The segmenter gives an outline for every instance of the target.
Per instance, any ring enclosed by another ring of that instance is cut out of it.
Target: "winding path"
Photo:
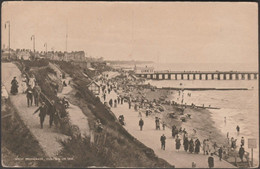
[[[68,136],[58,133],[58,131],[54,128],[56,127],[49,128],[49,116],[46,116],[44,123],[43,129],[40,128],[40,122],[39,118],[38,113],[34,115],[33,114],[37,107],[33,106],[28,108],[27,106],[27,102],[26,95],[21,93],[18,88],[19,93],[16,95],[10,95],[10,99],[12,103],[17,110],[20,117],[25,124],[39,143],[46,155],[50,157],[55,157],[58,151],[62,148],[60,144],[58,143],[57,139],[59,139],[63,140],[68,138]],[[10,91],[11,85],[11,80],[12,80],[14,76],[16,76],[18,81],[19,85],[21,84],[21,73],[19,69],[12,63],[2,63],[2,82],[5,86],[8,92]]]

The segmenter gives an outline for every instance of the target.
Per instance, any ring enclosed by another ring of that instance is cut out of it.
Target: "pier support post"
[[[168,79],[171,80],[171,74],[168,74]]]
[[[239,74],[235,74],[236,81],[237,80],[239,80]]]
[[[223,79],[226,80],[226,74],[223,74]]]
[[[147,78],[147,74],[144,74],[144,77]]]
[[[218,74],[218,80],[220,80],[220,74]]]
[[[240,79],[245,80],[245,74],[241,74],[242,78]]]
[[[229,80],[232,80],[232,75],[234,74],[229,74],[230,78],[229,76]]]
[[[208,74],[205,74],[205,79],[208,80]]]
[[[196,80],[196,74],[193,74],[193,80]]]
[[[181,80],[185,79],[184,78],[182,73],[181,76]]]
[[[257,79],[257,74],[254,74],[254,79]]]
[[[248,80],[251,80],[251,74],[248,74]]]
[[[177,74],[175,74],[175,80],[179,79],[177,78]]]
[[[187,74],[187,79],[190,80],[190,79],[189,75],[191,74]]]
[[[199,74],[199,79],[202,80],[202,74]]]
[[[151,74],[151,79],[153,79],[154,74]]]
[[[165,77],[165,74],[162,74],[162,78],[164,81]]]
[[[159,80],[159,74],[156,74],[156,79]]]
[[[211,74],[211,79],[214,80],[214,74]]]

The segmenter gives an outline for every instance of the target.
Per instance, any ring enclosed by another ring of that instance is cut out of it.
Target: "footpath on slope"
[[[33,115],[34,111],[39,107],[31,106],[33,107],[27,107],[27,101],[26,94],[22,94],[18,87],[18,92],[20,92],[16,95],[10,95],[10,99],[15,108],[16,108],[21,119],[25,124],[39,143],[46,155],[50,157],[55,157],[58,152],[62,148],[57,139],[65,140],[69,137],[58,132],[55,128],[56,127],[49,128],[49,116],[46,116],[44,123],[43,129],[40,128],[40,120],[38,114],[38,113]],[[20,87],[21,85],[21,73],[19,69],[12,63],[2,63],[2,82],[5,86],[8,92],[10,93],[11,86],[11,82],[14,76],[16,76]]]
[[[87,135],[85,136],[90,136],[90,129],[88,124],[88,120],[87,118],[82,111],[78,106],[74,105],[69,102],[69,108],[67,108],[67,112],[69,113],[69,117],[72,124],[78,126],[81,134],[82,136]],[[60,93],[58,93],[58,97],[62,98],[64,97],[69,98],[69,94],[72,90],[72,88],[70,84],[68,83],[72,80],[71,79],[70,77],[66,77],[66,79],[64,80],[67,85],[68,86],[63,86],[62,92]]]
[[[179,152],[176,151],[175,146],[175,139],[172,138],[171,133],[171,129],[165,126],[165,130],[155,130],[155,119],[151,117],[146,117],[142,113],[142,118],[144,122],[143,131],[140,131],[139,124],[140,117],[138,112],[134,111],[134,108],[128,109],[128,103],[118,104],[116,108],[111,108],[112,112],[118,117],[123,114],[126,124],[124,127],[129,133],[148,147],[152,148],[157,156],[165,160],[172,165],[175,165],[176,168],[192,168],[192,162],[195,162],[197,168],[208,168],[208,156],[201,154],[194,154],[188,153],[183,150],[183,144]],[[223,160],[221,162],[217,156],[214,156],[215,161],[214,168],[236,168],[233,165]],[[166,150],[162,150],[161,147],[160,138],[163,133],[166,137]],[[113,98],[113,100],[117,98],[117,94],[113,91],[107,95],[106,102]],[[181,143],[182,145],[182,140]]]

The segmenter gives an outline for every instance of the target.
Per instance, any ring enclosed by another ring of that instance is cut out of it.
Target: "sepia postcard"
[[[98,168],[206,168],[257,168],[259,164],[259,65],[258,2],[141,2],[47,1],[3,1],[1,8],[1,155],[1,165],[5,168]]]

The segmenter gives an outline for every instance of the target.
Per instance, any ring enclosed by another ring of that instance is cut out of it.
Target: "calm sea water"
[[[213,107],[218,107],[221,109],[210,109],[215,126],[220,129],[225,136],[229,131],[229,136],[232,137],[237,138],[237,145],[240,145],[240,142],[242,135],[245,139],[245,149],[249,152],[247,140],[249,138],[256,138],[259,147],[259,97],[258,80],[147,80],[147,83],[159,87],[183,87],[190,88],[188,87],[209,88],[247,88],[251,90],[236,90],[218,91],[214,90],[202,91],[184,91],[184,103],[191,104],[200,105],[204,104],[206,106],[210,105]],[[244,71],[257,71],[257,64],[253,65],[235,64],[181,64],[153,64],[147,66],[153,66],[157,70],[196,71]],[[259,163],[259,158],[258,146],[254,151],[254,161]],[[182,100],[177,92],[173,92],[173,100],[179,102]],[[236,130],[236,125],[240,125],[240,134],[238,137]],[[226,117],[226,125],[224,122],[224,117]],[[186,96],[191,92],[191,97]],[[137,65],[143,67],[146,65]]]

